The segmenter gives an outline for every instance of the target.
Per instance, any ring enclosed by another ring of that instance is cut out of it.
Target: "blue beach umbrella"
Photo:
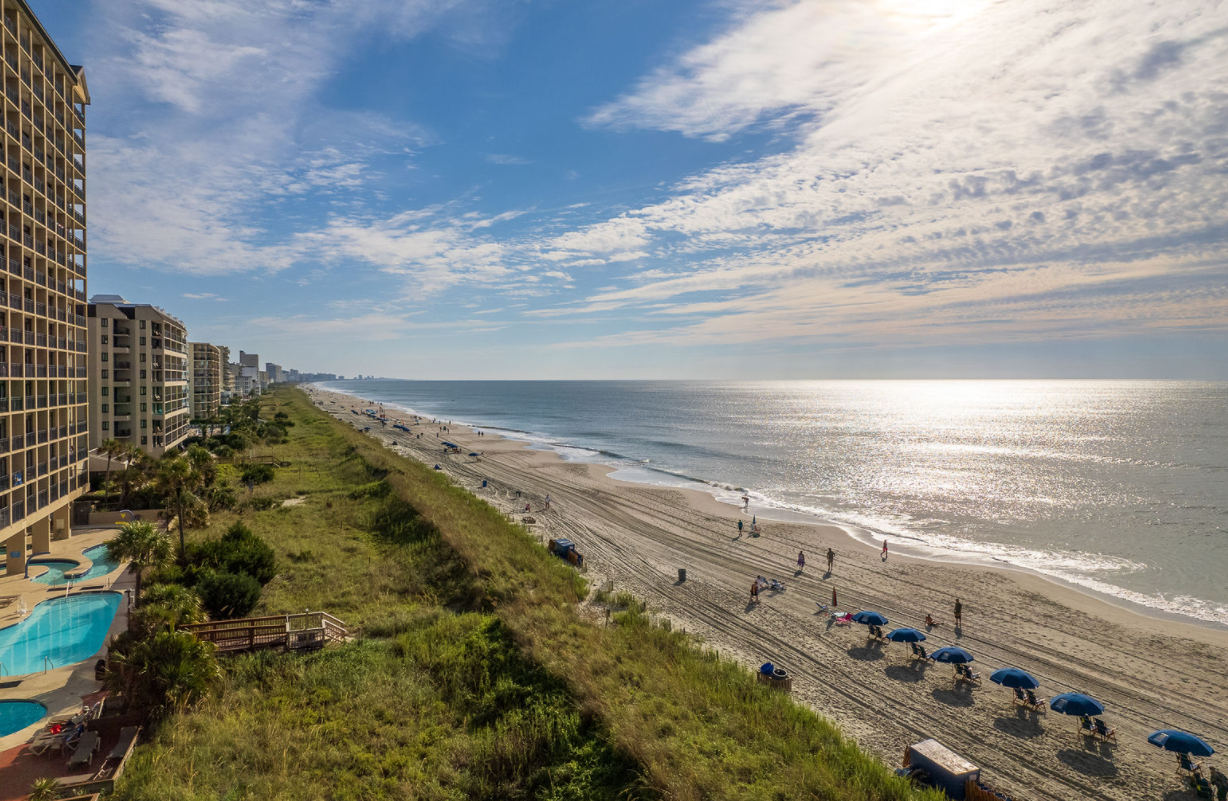
[[[1159,730],[1150,734],[1147,739],[1149,743],[1168,751],[1200,757],[1209,757],[1214,753],[1214,749],[1199,737],[1179,730]]]
[[[1031,675],[1021,669],[1009,667],[1000,669],[992,673],[989,678],[992,682],[1008,688],[1019,689],[1035,689],[1039,687],[1039,682]]]
[[[914,643],[926,640],[926,635],[918,630],[911,628],[900,628],[891,631],[887,635],[887,639],[893,642]]]
[[[932,654],[932,658],[937,662],[953,664],[964,664],[973,662],[974,658],[969,652],[961,648],[953,646],[949,646],[938,649]]]
[[[1084,694],[1076,693],[1064,693],[1053,697],[1049,702],[1049,708],[1062,714],[1080,716],[1087,716],[1100,715],[1105,711],[1102,704],[1093,698]]]
[[[862,610],[853,615],[853,620],[858,623],[865,625],[883,626],[888,624],[888,619],[880,613],[874,611]]]

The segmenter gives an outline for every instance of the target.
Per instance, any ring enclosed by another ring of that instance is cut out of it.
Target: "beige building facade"
[[[219,413],[223,388],[224,363],[219,348],[210,343],[190,343],[192,359],[192,368],[190,378],[191,420],[205,421],[215,418]]]
[[[0,139],[4,142],[3,189],[0,195],[0,231],[5,236],[0,269],[0,540],[4,545],[0,570],[9,575],[24,573],[29,556],[49,551],[51,540],[70,536],[70,504],[87,488],[87,381],[85,199],[85,107],[90,101],[83,68],[69,64],[24,0],[0,0],[0,49],[3,55],[5,124]]]
[[[119,296],[100,295],[91,299],[88,310],[89,360],[89,447],[94,450],[107,438],[134,445],[155,456],[180,445],[189,434],[190,402],[188,391],[188,370],[187,332],[182,322],[165,311],[152,305],[131,303]]]

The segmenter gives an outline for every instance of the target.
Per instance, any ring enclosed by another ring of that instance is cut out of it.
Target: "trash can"
[[[679,583],[685,582],[687,577],[687,572],[685,568],[683,568],[678,570],[678,579]]]

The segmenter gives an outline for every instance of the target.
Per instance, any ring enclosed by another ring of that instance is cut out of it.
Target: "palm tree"
[[[148,456],[138,445],[126,444],[123,455],[126,461],[126,466],[120,475],[121,494],[120,501],[120,508],[125,506],[133,484],[141,478],[144,472],[141,466],[142,460]]]
[[[113,458],[120,456],[124,453],[125,445],[114,438],[110,438],[102,441],[97,450],[99,455],[107,456],[106,481],[110,484],[111,464]]]
[[[118,535],[107,544],[108,557],[115,561],[127,561],[131,563],[130,568],[136,575],[135,600],[139,606],[140,601],[142,573],[147,568],[164,566],[171,558],[172,548],[169,536],[164,532],[159,531],[149,522],[120,523]]]
[[[194,589],[177,584],[165,583],[154,585],[146,590],[142,604],[129,618],[129,630],[139,639],[144,639],[160,631],[175,630],[181,626],[204,621],[205,616],[200,597]]]
[[[167,502],[173,505],[179,520],[179,537],[180,541],[179,556],[181,562],[186,562],[185,521],[185,511],[189,505],[198,500],[193,491],[199,486],[201,478],[189,460],[180,454],[169,458],[164,458],[160,464],[156,482]]]
[[[162,631],[133,645],[126,653],[113,652],[108,680],[114,688],[141,707],[162,716],[182,710],[202,699],[220,676],[214,644],[197,640],[191,633],[179,631]]]
[[[37,779],[32,783],[30,793],[28,797],[29,801],[53,801],[60,798],[60,794],[61,786],[57,779],[48,777],[42,777]]]

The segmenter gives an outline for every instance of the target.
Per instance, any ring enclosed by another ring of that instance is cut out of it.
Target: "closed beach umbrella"
[[[1102,714],[1105,710],[1102,704],[1090,696],[1079,693],[1063,693],[1050,699],[1049,708],[1062,714],[1078,716],[1090,716]]]
[[[1035,689],[1039,687],[1039,682],[1027,672],[1017,668],[1008,667],[1000,669],[992,673],[989,678],[992,682],[1008,688],[1019,689]]]
[[[888,624],[888,619],[880,613],[874,611],[862,610],[853,615],[853,620],[858,623],[865,625],[869,625],[882,626]]]
[[[926,640],[926,635],[918,630],[911,628],[900,628],[891,631],[887,635],[887,639],[893,642],[914,643]]]
[[[1148,736],[1147,741],[1153,745],[1168,751],[1200,757],[1209,757],[1214,753],[1214,749],[1202,739],[1194,735],[1177,730],[1158,730]]]
[[[964,664],[973,662],[974,658],[969,652],[961,648],[953,646],[949,646],[938,649],[932,654],[932,658],[938,662],[953,664]]]

